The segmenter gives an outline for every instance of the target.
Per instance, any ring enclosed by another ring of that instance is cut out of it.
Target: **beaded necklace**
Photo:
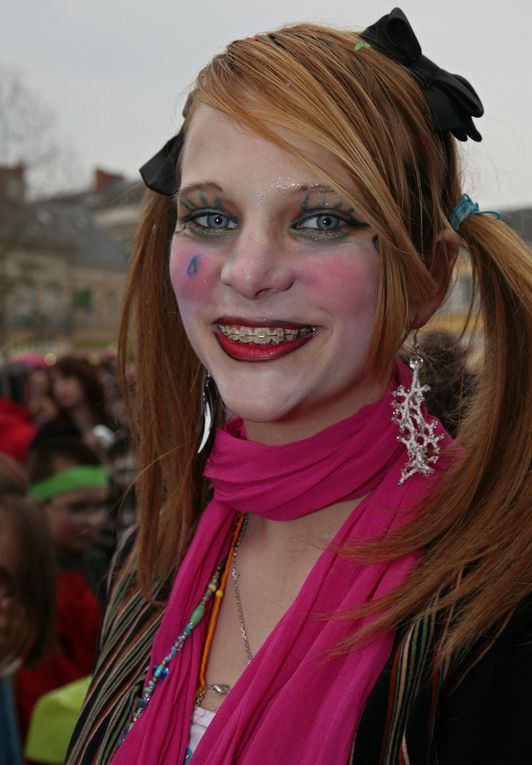
[[[235,548],[238,544],[243,524],[246,517],[243,513],[238,517],[228,554],[214,572],[201,599],[192,612],[182,632],[172,645],[166,656],[154,666],[152,676],[144,688],[142,694],[136,701],[136,705],[131,720],[127,725],[120,740],[120,745],[124,740],[134,724],[142,715],[149,704],[153,694],[159,685],[167,676],[169,672],[169,665],[176,655],[181,651],[186,640],[204,617],[207,604],[215,594],[215,600],[209,624],[208,633],[202,655],[199,679],[199,689],[206,689],[205,680],[205,670],[212,641],[230,568],[229,563],[232,559]]]

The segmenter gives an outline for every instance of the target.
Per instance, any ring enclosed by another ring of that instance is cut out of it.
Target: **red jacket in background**
[[[57,648],[49,657],[37,663],[34,667],[21,669],[17,672],[15,680],[15,697],[22,740],[25,740],[35,703],[43,694],[86,676],[91,673],[100,621],[101,609],[100,601],[90,586],[82,570],[58,571],[57,578]]]
[[[0,399],[0,452],[6,454],[21,463],[24,463],[29,446],[37,432],[37,428],[32,424],[30,415],[25,408],[7,399]]]

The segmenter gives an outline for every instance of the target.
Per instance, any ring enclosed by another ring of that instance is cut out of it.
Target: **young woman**
[[[58,359],[51,372],[53,399],[59,409],[58,417],[45,425],[45,433],[61,435],[61,425],[72,424],[77,428],[88,445],[100,452],[102,457],[113,440],[112,423],[106,408],[106,393],[98,369],[87,359],[76,356],[65,356]]]
[[[149,191],[131,274],[122,339],[124,363],[129,327],[137,331],[138,383],[134,401],[139,440],[139,533],[123,550],[113,577],[94,679],[71,749],[69,763],[271,763],[516,763],[528,759],[530,720],[530,517],[526,478],[530,462],[530,262],[524,246],[494,214],[482,214],[460,187],[455,139],[481,139],[471,118],[482,115],[482,105],[468,81],[443,71],[424,56],[406,18],[398,8],[360,35],[306,24],[235,42],[201,71],[186,107],[183,129],[142,170]],[[415,347],[409,369],[396,360],[404,341],[426,323],[446,294],[456,256],[462,247],[470,252],[485,340],[484,370],[455,444],[424,407]]]

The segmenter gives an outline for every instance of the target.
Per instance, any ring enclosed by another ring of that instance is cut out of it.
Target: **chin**
[[[283,418],[286,412],[280,408],[269,406],[267,404],[259,405],[255,402],[244,404],[241,399],[233,402],[226,402],[224,398],[224,404],[230,413],[241,418],[245,421],[261,423],[271,423],[276,422]]]
[[[232,414],[240,417],[245,421],[250,421],[264,423],[275,422],[282,418],[290,411],[291,407],[286,401],[281,401],[272,395],[272,391],[268,389],[264,391],[258,385],[251,389],[247,386],[236,389],[234,385],[226,387],[219,385],[218,389],[225,407]]]

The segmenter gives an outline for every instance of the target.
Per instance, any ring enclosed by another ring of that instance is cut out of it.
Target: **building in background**
[[[0,169],[0,347],[2,355],[10,355],[25,350],[61,353],[74,349],[84,350],[104,348],[115,345],[120,307],[129,258],[129,243],[134,224],[130,224],[128,231],[122,224],[120,234],[99,221],[97,212],[87,201],[87,197],[95,207],[100,203],[105,214],[114,206],[109,200],[110,188],[49,200],[26,201],[22,169],[18,167],[9,172],[6,168]],[[120,203],[113,203],[120,211]],[[112,184],[122,181],[116,178]]]
[[[114,236],[124,243],[130,252],[140,215],[140,210],[144,192],[144,187],[142,183],[125,179],[122,175],[108,172],[98,167],[94,172],[92,188],[78,193],[54,197],[55,202],[80,205],[90,213],[95,222],[107,230]]]

